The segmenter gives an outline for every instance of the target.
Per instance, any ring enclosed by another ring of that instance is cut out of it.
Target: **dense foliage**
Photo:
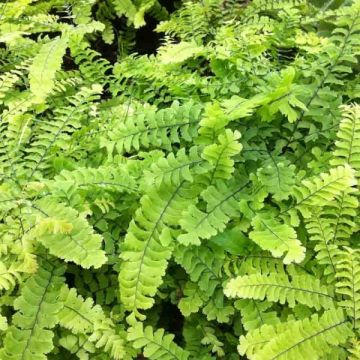
[[[199,0],[178,2],[167,8],[156,0],[9,0],[0,3],[0,108],[0,356],[1,360],[83,359],[230,359],[280,360],[360,359],[360,253],[359,248],[360,108],[359,104],[360,1],[252,0]],[[155,54],[136,54],[141,29],[147,21],[156,22],[161,43]]]

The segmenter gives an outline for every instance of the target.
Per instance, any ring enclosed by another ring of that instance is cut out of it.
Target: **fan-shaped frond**
[[[10,266],[6,266],[5,262],[0,261],[0,290],[8,290],[14,287],[16,283],[20,281],[20,276],[19,272],[16,268],[16,264],[11,264]]]
[[[103,315],[101,307],[94,304],[93,300],[90,297],[85,300],[78,294],[74,288],[69,289],[67,286],[62,287],[59,299],[63,302],[63,307],[58,315],[59,323],[62,327],[69,329],[72,333],[77,334],[81,333],[85,334],[93,332],[94,323]]]
[[[100,305],[94,305],[93,299],[87,298],[85,301],[81,296],[77,294],[75,289],[70,289],[66,286],[64,286],[61,291],[60,299],[63,301],[63,307],[58,316],[60,325],[68,329],[76,335],[88,334],[87,340],[95,344],[96,348],[104,348],[104,351],[110,354],[112,359],[118,360],[123,358],[125,354],[124,345],[124,339],[118,334],[112,321],[106,317]]]

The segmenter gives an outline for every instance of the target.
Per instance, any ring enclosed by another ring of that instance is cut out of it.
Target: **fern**
[[[307,319],[300,321],[291,323],[286,330],[272,337],[260,351],[257,351],[251,359],[278,359],[285,358],[291,359],[300,358],[304,358],[308,356],[314,356],[318,358],[327,354],[335,347],[345,343],[351,334],[349,327],[344,318],[342,311],[329,310],[320,317],[315,315],[311,319]],[[240,353],[244,352],[240,344]]]
[[[137,323],[129,329],[128,340],[133,342],[133,346],[136,348],[144,348],[144,354],[147,358],[152,359],[156,359],[161,358],[165,360],[169,359],[177,359],[181,360],[188,359],[188,353],[176,345],[173,341],[173,335],[164,335],[164,330],[160,329],[155,332],[153,330],[150,326],[144,328],[141,323]]]
[[[316,255],[320,265],[323,265],[327,268],[324,272],[325,275],[335,275],[335,268],[336,260],[339,254],[339,250],[338,246],[334,242],[334,231],[329,220],[321,218],[318,213],[314,212],[312,215],[311,219],[308,220],[307,229],[311,240],[317,241],[317,245],[315,247]]]
[[[85,359],[89,356],[89,352],[90,354],[95,352],[95,348],[93,344],[87,341],[85,336],[76,336],[71,334],[67,334],[62,336],[59,340],[59,344],[60,346],[76,356],[80,359]]]
[[[286,254],[283,260],[286,265],[292,262],[301,262],[304,258],[305,250],[297,238],[296,233],[293,228],[286,224],[279,223],[270,218],[270,214],[260,215],[255,216],[252,222],[253,230],[249,233],[249,237],[263,249],[271,252],[274,257],[278,257]]]
[[[272,303],[267,301],[260,301],[243,299],[235,301],[235,307],[240,311],[242,316],[241,320],[244,328],[247,332],[258,328],[266,324],[273,325],[279,323],[280,321],[275,311],[271,311]]]
[[[53,334],[51,330],[57,322],[57,314],[62,306],[57,300],[63,280],[61,276],[64,271],[63,267],[57,268],[44,262],[34,277],[29,278],[22,288],[21,295],[14,304],[14,308],[18,310],[14,316],[12,326],[7,330],[4,342],[4,347],[0,350],[1,358],[6,359],[46,359],[45,354],[49,353],[53,348],[52,338]]]
[[[32,64],[29,69],[29,75],[30,89],[39,102],[51,91],[54,86],[54,80],[57,70],[60,70],[62,59],[66,49],[68,41],[66,37],[64,38],[55,39],[50,42],[43,45],[38,55],[34,59]]]
[[[224,183],[218,183],[218,187],[210,186],[201,194],[202,198],[206,201],[207,205],[206,211],[201,211],[194,204],[188,207],[188,209],[184,211],[183,218],[179,221],[181,226],[186,232],[178,237],[178,241],[185,245],[191,244],[196,245],[200,245],[200,239],[207,239],[215,235],[220,231],[224,230],[226,224],[232,216],[235,217],[240,213],[236,200],[236,196],[246,187],[247,183],[241,186],[236,187],[233,185],[228,189]]]
[[[358,152],[359,150],[359,134],[358,125],[360,116],[359,113],[359,106],[355,104],[356,105],[348,106],[344,107],[343,112],[343,118],[340,123],[339,130],[337,134],[338,140],[335,142],[336,148],[334,152],[334,158],[331,163],[334,166],[348,164],[357,172],[360,166],[358,158],[359,156]]]
[[[150,170],[146,170],[144,173],[144,181],[146,182],[146,186],[150,186],[154,185],[160,188],[162,184],[169,185],[174,185],[184,180],[190,182],[194,182],[194,175],[198,175],[206,173],[210,167],[205,165],[205,161],[199,156],[199,151],[198,147],[191,147],[187,155],[184,150],[179,150],[175,156],[172,152],[165,158],[161,158],[150,166]]]
[[[104,86],[108,83],[104,82],[105,74],[112,69],[111,65],[106,59],[102,58],[100,54],[90,48],[89,44],[79,41],[79,37],[74,37],[70,43],[70,48],[71,52],[74,57],[74,61],[79,67],[80,73],[82,74],[85,81],[90,84],[98,83]]]
[[[81,112],[85,110],[88,103],[95,100],[98,96],[102,89],[99,85],[95,85],[90,89],[84,88],[76,95],[72,98],[68,99],[71,105],[56,109],[55,121],[49,123],[47,122],[42,123],[42,129],[35,135],[30,147],[26,150],[27,154],[27,165],[31,170],[28,177],[32,178],[35,175],[39,168],[46,168],[47,166],[46,162],[51,154],[54,146],[62,142],[66,141],[67,136],[67,132],[72,133],[80,126]]]
[[[306,180],[302,181],[302,186],[296,187],[294,191],[297,202],[296,206],[306,218],[309,214],[307,208],[309,206],[324,206],[336,196],[338,196],[344,191],[351,192],[351,187],[356,185],[356,181],[354,177],[354,172],[349,166],[339,166],[339,167],[330,169],[330,173],[323,173],[312,181]]]
[[[119,124],[119,127],[110,131],[108,136],[110,141],[119,153],[128,152],[142,148],[148,148],[154,146],[162,148],[169,149],[173,143],[180,143],[180,138],[190,141],[195,136],[198,119],[202,108],[191,103],[181,106],[175,102],[172,107],[162,110],[157,111],[159,112],[149,110],[134,117],[128,117],[123,124]]]
[[[265,298],[270,301],[274,301],[282,303],[287,302],[290,307],[294,307],[297,302],[308,306],[313,306],[317,309],[323,307],[327,309],[333,307],[333,297],[325,287],[321,285],[319,280],[308,275],[297,276],[289,280],[285,275],[270,274],[266,276],[255,274],[254,275],[242,276],[230,281],[227,285],[225,290],[225,294],[230,297],[251,298],[257,300],[264,300]]]
[[[189,43],[184,41],[177,44],[168,45],[163,48],[159,48],[158,53],[161,63],[165,64],[180,63],[193,57],[197,57],[202,55],[204,48],[200,47],[193,43]]]
[[[40,214],[34,226],[27,235],[34,238],[48,248],[50,253],[67,261],[72,261],[86,268],[92,266],[96,268],[102,266],[106,261],[105,253],[101,249],[102,238],[91,229],[85,219],[81,218],[75,210],[62,205],[43,200],[35,205],[39,208]]]
[[[5,263],[1,262],[0,265],[0,289],[3,290],[8,290],[13,288],[17,282],[19,280],[20,276],[18,269],[16,269],[16,265],[12,264],[8,268]]]
[[[336,291],[344,296],[344,300],[340,302],[340,305],[344,307],[352,319],[354,329],[358,329],[358,320],[360,316],[359,309],[359,279],[359,261],[358,252],[347,247],[339,256],[336,266],[336,276],[338,281],[336,285]]]
[[[210,176],[209,182],[211,183],[217,179],[229,179],[234,171],[233,168],[234,162],[231,158],[236,155],[241,151],[242,147],[237,140],[240,138],[240,133],[236,132],[231,132],[228,128],[224,134],[220,134],[218,137],[219,144],[210,145],[204,148],[203,152],[202,157],[206,160],[212,165],[213,169]]]
[[[111,320],[106,317],[101,307],[97,305],[94,306],[92,299],[88,298],[84,301],[84,299],[76,293],[75,289],[69,289],[66,287],[61,288],[61,299],[63,302],[63,308],[59,314],[59,323],[64,327],[68,329],[75,334],[92,334],[88,337],[88,341],[94,343],[96,348],[102,348],[111,355],[111,358],[116,360],[124,358],[124,339],[119,336],[114,329],[114,325]]]
[[[258,352],[261,351],[262,347],[270,342],[276,336],[286,330],[289,326],[293,325],[294,321],[290,321],[286,323],[279,322],[278,324],[272,325],[265,324],[251,331],[245,336],[241,336],[241,342],[238,347],[238,350],[241,355],[247,355],[247,357],[251,359],[255,357]]]
[[[125,167],[117,166],[113,165],[116,167],[104,166],[97,168],[79,168],[73,171],[63,170],[60,174],[55,176],[54,180],[48,182],[48,188],[53,193],[57,191],[64,184],[70,184],[77,187],[77,188],[87,190],[95,188],[100,188],[118,192],[126,191],[127,192],[136,192],[137,190],[135,180],[129,173]]]
[[[286,200],[292,192],[295,184],[295,166],[285,162],[277,162],[276,158],[274,159],[270,153],[270,160],[265,161],[262,168],[258,169],[257,174],[259,180],[266,188],[269,193],[273,194],[274,199],[278,201]]]
[[[356,358],[358,352],[359,320],[358,255],[359,219],[358,69],[360,20],[359,1],[243,0],[160,1],[156,0],[52,0],[46,1],[8,0],[0,4],[0,115],[0,359],[10,359],[167,359],[339,359]]]
[[[64,286],[61,290],[60,298],[64,305],[58,315],[59,322],[63,327],[68,329],[75,334],[83,333],[84,334],[91,333],[93,330],[95,321],[100,318],[102,314],[102,310],[100,306],[94,306],[93,300],[89,298],[84,301],[81,296],[78,296],[75,289],[70,289]]]
[[[119,279],[120,283],[121,298],[126,309],[133,311],[135,315],[140,315],[137,309],[149,309],[154,303],[153,297],[157,289],[166,270],[167,262],[171,255],[175,233],[171,226],[176,224],[177,211],[185,206],[192,201],[192,190],[187,188],[186,184],[183,180],[178,186],[162,187],[160,191],[154,191],[140,200],[142,206],[137,210],[135,219],[130,224],[127,235],[124,241],[123,250],[121,256],[123,261],[121,266]]]
[[[211,294],[221,282],[221,275],[223,255],[220,253],[218,254],[206,247],[187,247],[189,248],[178,247],[174,253],[176,261],[184,267],[193,282],[197,282],[201,290]]]

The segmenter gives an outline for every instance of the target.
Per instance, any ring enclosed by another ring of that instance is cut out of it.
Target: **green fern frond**
[[[335,197],[340,195],[344,192],[348,193],[353,191],[352,187],[357,184],[356,180],[354,176],[354,171],[347,165],[329,169],[329,173],[323,173],[312,180],[303,180],[302,185],[294,188],[294,195],[297,201],[296,207],[300,210],[304,217],[309,217],[310,215],[308,208],[313,206],[317,207],[321,206],[325,206]]]
[[[246,355],[248,359],[252,359],[256,358],[257,353],[272,340],[277,336],[285,331],[294,324],[295,320],[290,320],[286,322],[278,322],[274,324],[265,324],[259,327],[249,331],[246,336],[242,335],[240,338],[240,343],[238,347],[238,352],[242,355]]]
[[[273,194],[274,199],[278,201],[285,200],[289,197],[295,184],[295,171],[296,167],[287,161],[282,161],[275,158],[270,154],[270,159],[264,162],[263,166],[257,170],[257,176],[261,184],[263,184],[269,193]]]
[[[0,103],[6,103],[6,96],[11,97],[11,93],[10,91],[14,89],[15,85],[24,83],[25,78],[26,74],[29,70],[32,60],[30,59],[26,59],[17,64],[10,70],[6,72],[0,76]]]
[[[49,167],[48,161],[53,153],[53,148],[57,146],[61,148],[67,148],[66,144],[69,140],[69,135],[75,132],[81,125],[82,117],[86,115],[89,110],[88,104],[98,99],[102,89],[100,85],[93,85],[92,88],[83,88],[75,95],[67,99],[70,104],[62,108],[60,107],[55,110],[55,117],[52,121],[41,122],[35,133],[30,146],[25,150],[26,154],[26,166],[30,168],[29,178],[32,178],[38,171],[43,170]]]
[[[106,140],[105,138],[103,142],[107,147],[110,143],[121,154],[124,152],[132,152],[137,151],[141,148],[150,148],[154,147],[158,148],[171,149],[171,145],[180,143],[180,139],[183,141],[192,141],[197,135],[196,129],[198,124],[202,107],[191,102],[181,105],[175,103],[170,107],[158,111],[145,109],[140,113],[128,116],[124,122],[116,124],[115,129],[111,129]]]
[[[190,281],[187,281],[185,285],[182,290],[182,294],[181,298],[178,303],[178,307],[181,312],[183,316],[188,317],[194,313],[198,313],[201,307],[203,307],[205,303],[209,300],[209,296],[206,292],[201,290],[198,284]]]
[[[184,268],[189,275],[191,281],[198,283],[200,289],[207,293],[212,294],[217,286],[221,283],[221,279],[222,265],[224,257],[224,254],[220,252],[216,252],[210,248],[205,246],[195,247],[194,246],[190,247],[178,246],[174,252],[175,261]]]
[[[146,12],[150,11],[155,5],[159,5],[156,0],[139,0],[135,2],[131,0],[111,0],[117,15],[120,17],[123,15],[127,17],[134,25],[135,28],[138,28],[146,24],[145,23],[144,16]],[[161,9],[161,6],[158,7]]]
[[[77,36],[72,39],[69,44],[71,53],[74,58],[75,63],[78,65],[80,72],[84,79],[85,83],[89,85],[94,84],[100,84],[104,87],[108,82],[103,80],[109,78],[105,75],[112,69],[110,62],[102,57],[100,53],[91,49],[89,43],[88,45],[85,41],[81,41],[81,36]]]
[[[53,90],[56,72],[60,69],[65,51],[69,40],[65,37],[61,37],[53,40],[43,45],[38,54],[34,59],[32,64],[29,69],[29,75],[30,89],[39,103],[41,101]]]
[[[88,359],[89,355],[94,353],[96,349],[92,343],[87,340],[86,336],[82,335],[77,336],[72,334],[63,334],[59,339],[58,343],[62,347],[75,356],[80,360],[84,360]]]
[[[280,322],[276,311],[272,311],[272,303],[267,301],[259,301],[253,300],[243,299],[241,300],[237,300],[234,305],[240,311],[242,316],[241,321],[243,326],[246,331],[250,331],[260,327],[265,324],[274,325]]]
[[[347,247],[341,253],[336,264],[336,292],[343,296],[343,300],[339,302],[339,305],[343,307],[348,315],[352,320],[354,330],[359,328],[360,310],[360,254],[358,250]]]
[[[67,261],[72,261],[86,268],[92,267],[97,268],[103,265],[107,259],[105,253],[101,248],[102,244],[102,237],[94,232],[87,221],[79,215],[77,211],[71,208],[44,198],[36,203],[35,210],[39,209],[34,227],[29,232],[26,236],[35,239],[48,248],[50,253]]]
[[[338,246],[334,240],[334,229],[329,219],[321,217],[318,212],[313,211],[311,217],[307,221],[306,228],[309,234],[310,240],[317,242],[315,249],[316,253],[316,257],[320,265],[325,266],[324,275],[329,276],[333,279],[335,272],[335,268],[336,260],[339,255],[339,250]]]
[[[174,335],[167,334],[165,335],[163,329],[159,329],[154,332],[151,326],[148,326],[144,328],[142,323],[136,323],[129,329],[128,336],[128,341],[132,342],[134,347],[138,349],[143,349],[144,356],[152,360],[158,359],[167,360],[187,360],[189,356],[188,352],[184,350],[174,343]]]
[[[220,323],[228,323],[234,314],[235,310],[232,304],[232,302],[225,298],[222,289],[216,289],[214,293],[209,300],[202,310],[206,317],[209,322],[214,320]]]
[[[76,1],[71,1],[72,11],[72,13],[74,17],[74,21],[78,24],[84,24],[89,23],[92,19],[92,8],[96,2],[96,0],[74,0]]]
[[[176,44],[167,44],[159,48],[158,52],[158,56],[161,63],[165,64],[169,64],[180,63],[191,58],[195,58],[203,55],[205,51],[205,48],[197,45],[195,43],[191,43],[184,41]]]
[[[135,5],[133,4],[132,0],[112,0],[112,3],[117,15],[120,17],[124,15],[131,19],[134,19],[136,15],[137,10]]]
[[[20,282],[20,274],[18,270],[16,269],[16,265],[14,264],[9,265],[11,266],[6,266],[5,262],[0,261],[0,290],[7,290],[12,289],[15,285],[16,283]]]
[[[358,360],[360,357],[360,341],[357,339],[353,339],[351,342],[351,346],[348,350],[350,354],[348,360]]]
[[[70,330],[73,334],[87,334],[93,332],[94,322],[101,317],[102,313],[101,307],[94,304],[93,300],[90,297],[85,300],[79,295],[78,296],[74,288],[70,289],[66,286],[62,287],[59,299],[63,302],[63,307],[58,314],[59,324],[63,327]]]
[[[285,255],[283,260],[285,264],[289,264],[293,262],[299,263],[305,258],[305,249],[297,238],[297,235],[294,229],[289,225],[280,223],[272,218],[271,214],[262,214],[260,213],[255,216],[252,221],[253,230],[249,234],[250,239],[252,240],[264,250],[269,250],[274,257],[279,257]]]
[[[342,118],[337,135],[338,140],[335,143],[336,148],[333,154],[335,158],[330,162],[334,166],[349,164],[356,172],[357,176],[360,169],[360,105],[354,104],[343,106]]]
[[[129,172],[125,166],[117,165],[112,166],[101,166],[97,168],[78,168],[72,171],[66,170],[61,171],[60,174],[55,176],[54,180],[48,182],[47,186],[51,192],[56,194],[58,189],[60,192],[63,184],[74,186],[81,190],[89,190],[97,188],[100,188],[104,190],[113,191],[117,193],[123,192],[123,191],[132,193],[137,191],[137,186],[134,178],[129,173]]]
[[[242,257],[230,258],[228,259],[229,263],[224,265],[224,269],[229,277],[241,275],[247,275],[259,273],[266,275],[271,273],[286,274],[286,270],[289,266],[288,264],[286,268],[282,258],[276,258],[266,253],[260,253],[258,254],[253,254]]]
[[[240,186],[233,184],[228,184],[218,181],[215,186],[212,185],[202,192],[201,196],[206,203],[206,210],[202,211],[194,204],[189,206],[183,213],[182,217],[179,221],[182,228],[187,233],[179,235],[177,239],[182,245],[198,245],[201,243],[200,239],[208,239],[224,229],[231,217],[235,217],[241,213],[238,205],[237,198],[241,192],[249,183],[246,183]]]
[[[190,149],[188,155],[184,148],[179,150],[175,156],[172,152],[165,158],[161,158],[152,164],[149,170],[144,170],[144,182],[146,182],[146,186],[151,186],[155,184],[155,186],[159,187],[163,184],[168,185],[174,185],[184,180],[190,182],[194,182],[194,175],[198,175],[203,174],[209,171],[210,167],[206,165],[205,160],[201,159],[198,147],[195,146]]]
[[[342,310],[331,310],[324,312],[323,316],[313,315],[311,318],[298,321],[288,324],[284,323],[286,327],[282,332],[275,335],[258,351],[249,359],[262,360],[287,359],[291,360],[308,358],[317,359],[321,359],[340,345],[345,344],[352,333],[344,316]],[[240,344],[241,353],[242,348]]]
[[[245,12],[244,15],[248,16],[253,13],[267,12],[277,12],[282,9],[288,7],[298,7],[306,5],[306,1],[304,0],[287,0],[283,1],[279,0],[272,0],[268,1],[264,0],[254,0],[245,8]]]
[[[356,358],[358,352],[360,260],[357,248],[360,227],[357,177],[360,171],[359,90],[356,79],[360,49],[360,0],[257,0],[4,0],[0,5],[0,359],[9,360],[89,360],[173,359],[340,360]]]
[[[134,314],[140,316],[137,309],[148,309],[155,303],[153,298],[165,272],[168,260],[171,256],[173,243],[176,232],[170,227],[178,224],[179,210],[183,209],[193,202],[196,197],[196,192],[191,187],[189,188],[184,181],[175,187],[170,187],[164,186],[160,189],[151,191],[148,195],[143,196],[140,201],[141,207],[137,210],[134,218],[131,222],[123,244],[121,256],[122,262],[120,268],[119,278],[121,299],[126,309],[134,312]]]
[[[338,196],[332,201],[322,210],[324,215],[332,225],[334,233],[332,242],[339,244],[349,239],[356,228],[355,225],[355,221],[357,214],[356,210],[359,205],[357,198],[355,194],[343,192]],[[353,191],[356,192],[356,187]]]
[[[103,348],[105,352],[110,353],[111,359],[118,360],[125,358],[124,340],[117,332],[115,326],[111,320],[104,317],[101,321],[95,321],[94,328],[93,332],[89,338],[89,341],[94,342],[97,348]]]
[[[62,275],[64,271],[64,267],[55,267],[43,261],[36,274],[28,279],[23,286],[21,292],[21,296],[16,299],[14,306],[17,311],[13,318],[13,322],[6,332],[3,349],[0,350],[0,358],[6,360],[31,360],[29,359],[44,360],[48,357],[44,355],[48,353],[53,349],[52,337],[53,339],[53,334],[51,330],[57,323],[57,315],[63,305],[57,300],[60,292],[60,288],[64,281]]]
[[[60,325],[68,329],[76,335],[83,334],[88,334],[88,340],[93,343],[94,343],[96,348],[104,348],[105,352],[110,353],[112,359],[118,360],[124,358],[124,339],[117,333],[111,320],[106,317],[102,309],[99,305],[94,305],[93,299],[87,298],[85,301],[81,296],[77,294],[75,289],[70,289],[65,285],[61,290],[60,298],[63,303],[63,307],[58,316]]]
[[[245,276],[240,276],[229,281],[224,290],[225,295],[232,298],[237,297],[245,299],[266,300],[283,304],[287,302],[290,307],[294,307],[296,302],[314,308],[318,310],[322,308],[328,309],[334,307],[334,298],[329,289],[321,284],[318,279],[310,275],[293,276],[291,280],[285,275],[275,273],[267,275],[257,274]]]
[[[210,145],[204,148],[202,155],[202,158],[209,162],[213,167],[210,173],[209,180],[209,184],[213,183],[213,181],[222,179],[223,180],[228,180],[231,176],[234,171],[234,161],[232,158],[240,152],[242,148],[242,146],[238,141],[242,135],[237,131],[232,132],[230,129],[226,129],[224,133],[218,136],[218,143]]]

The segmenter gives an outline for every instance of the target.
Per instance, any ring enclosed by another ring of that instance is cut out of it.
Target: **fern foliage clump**
[[[359,95],[360,1],[274,0],[192,0],[167,2],[155,0],[7,0],[0,5],[0,360],[80,359],[113,360],[125,359],[200,360],[360,359],[360,250],[359,246],[360,114]]]

